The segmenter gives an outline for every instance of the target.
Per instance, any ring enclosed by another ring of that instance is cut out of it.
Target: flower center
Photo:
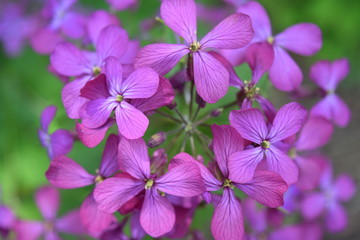
[[[190,48],[189,46],[190,51],[195,52],[199,50],[200,50],[201,45],[200,42],[196,41],[194,41],[190,46]]]
[[[154,180],[152,179],[150,179],[146,181],[145,188],[146,190],[150,190],[154,183]]]
[[[269,36],[267,39],[267,42],[272,45],[273,44],[275,39],[274,38],[273,36]]]
[[[256,86],[251,84],[247,81],[244,81],[245,86],[244,89],[245,94],[246,98],[247,98],[251,100],[253,100],[258,94],[259,96],[260,88],[256,87]]]
[[[104,182],[104,178],[100,175],[97,175],[95,179],[95,183],[98,184],[102,182],[103,180]]]
[[[124,99],[125,98],[121,95],[117,95],[116,98],[117,103],[118,102],[122,102]]]
[[[45,221],[44,223],[44,227],[46,232],[50,232],[54,231],[54,224],[50,221]]]
[[[289,151],[288,153],[289,157],[293,159],[297,156],[296,149],[295,147],[292,147]]]
[[[223,182],[223,187],[228,187],[232,189],[234,189],[234,185],[233,185],[231,180],[229,179],[225,179],[224,184]]]
[[[268,149],[269,147],[270,149],[271,143],[269,141],[265,140],[261,143],[262,148]]]
[[[100,67],[96,66],[94,68],[93,66],[92,72],[93,70],[93,75],[97,76],[98,75],[101,73],[102,69]]]

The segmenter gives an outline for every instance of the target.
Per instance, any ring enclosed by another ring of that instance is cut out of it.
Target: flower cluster
[[[322,48],[321,28],[311,23],[299,23],[276,35],[272,33],[270,21],[265,9],[256,1],[225,1],[223,10],[208,9],[192,0],[162,0],[158,17],[144,21],[144,30],[159,28],[172,34],[175,42],[158,42],[140,47],[140,39],[131,39],[115,14],[102,10],[91,11],[82,7],[74,0],[48,0],[39,14],[25,15],[24,6],[5,2],[0,20],[1,40],[9,55],[16,54],[27,39],[35,52],[49,55],[50,61],[49,71],[63,81],[62,102],[68,118],[75,120],[73,130],[59,129],[51,133],[48,128],[56,114],[56,106],[46,107],[41,116],[39,137],[51,160],[45,175],[51,186],[43,186],[36,192],[35,199],[43,218],[42,222],[20,219],[6,206],[0,206],[0,234],[6,237],[14,231],[18,240],[47,239],[60,239],[60,233],[90,236],[97,239],[142,239],[147,235],[157,238],[209,239],[201,229],[195,229],[190,225],[201,208],[214,208],[210,227],[213,238],[217,240],[264,239],[321,239],[327,231],[334,232],[343,230],[348,222],[342,202],[350,201],[355,192],[355,184],[349,175],[341,175],[332,181],[332,163],[318,150],[330,141],[335,126],[345,127],[350,119],[350,110],[334,90],[349,72],[348,60],[320,61],[311,66],[310,77],[324,97],[308,111],[301,103],[290,102],[278,108],[267,98],[267,93],[260,88],[262,82],[268,81],[278,90],[292,93],[300,88],[303,78],[302,70],[287,51],[308,57],[315,54]],[[67,156],[72,150],[74,141],[78,141],[91,149],[106,141],[98,169],[89,172],[75,160]],[[91,186],[80,207],[60,218],[55,218],[59,205],[59,189],[72,189]],[[223,19],[198,41],[197,18],[211,21],[215,12]],[[138,2],[134,0],[107,0],[113,10],[135,9]],[[242,74],[234,68],[243,64],[248,65],[252,74],[250,80],[241,80]],[[148,133],[154,134],[147,143],[144,139]],[[130,235],[123,230],[129,223]],[[236,93],[235,97],[229,93],[230,86]],[[225,9],[237,10],[230,15]],[[13,18],[12,28],[6,27]]]

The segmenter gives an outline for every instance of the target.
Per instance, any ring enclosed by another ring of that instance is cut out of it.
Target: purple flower
[[[39,189],[36,193],[35,197],[36,203],[44,219],[42,222],[34,221],[30,221],[18,220],[15,225],[15,231],[17,235],[17,240],[34,240],[38,239],[42,236],[46,239],[59,239],[58,233],[65,233],[77,235],[82,235],[86,233],[85,229],[83,227],[80,222],[80,215],[78,210],[72,211],[57,220],[56,216],[59,205],[59,192],[55,188],[48,186],[44,186]]]
[[[116,10],[120,11],[125,10],[129,8],[133,7],[137,5],[138,0],[106,0],[111,6],[113,8]]]
[[[256,168],[266,155],[266,160],[269,170],[276,172],[290,185],[296,182],[298,177],[298,169],[295,163],[282,151],[277,147],[277,143],[295,134],[300,130],[306,119],[307,115],[306,109],[298,103],[293,102],[285,105],[278,111],[271,126],[270,131],[268,128],[260,111],[256,109],[237,110],[231,112],[229,118],[231,125],[240,133],[242,137],[254,143],[255,147],[234,153],[230,158],[229,163],[229,167],[233,170],[229,177],[238,182],[246,182],[252,179]]]
[[[333,122],[340,127],[345,127],[350,120],[351,114],[350,110],[346,104],[335,92],[336,89],[339,83],[348,75],[350,67],[349,63],[347,59],[339,59],[332,62],[324,60],[316,63],[311,67],[310,77],[327,95],[311,109],[311,115],[315,115],[322,116],[329,120]]]
[[[4,205],[0,205],[0,236],[4,237],[5,240],[9,233],[9,232],[14,229],[16,218],[11,209]]]
[[[99,208],[106,212],[111,213],[116,211],[141,192],[145,191],[145,195],[141,209],[140,218],[140,223],[145,232],[154,237],[158,237],[168,232],[173,228],[175,221],[175,211],[173,205],[162,195],[167,194],[182,197],[189,197],[196,196],[204,192],[205,190],[198,167],[194,164],[190,163],[181,165],[173,168],[167,173],[159,177],[157,174],[151,174],[150,165],[150,161],[145,143],[142,139],[130,140],[122,138],[119,144],[119,166],[125,172],[117,177],[107,179],[100,184],[96,186],[94,196]]]
[[[73,142],[74,140],[72,134],[68,130],[60,129],[57,130],[51,134],[50,134],[48,130],[49,126],[53,119],[55,115],[57,110],[55,106],[49,106],[44,109],[41,115],[41,127],[38,131],[38,135],[40,139],[41,143],[47,150],[50,160],[54,159],[55,157],[68,154],[71,150],[73,146]]]
[[[304,198],[301,205],[301,211],[306,220],[313,220],[324,214],[327,229],[331,232],[335,232],[343,230],[347,224],[347,215],[345,210],[341,203],[348,201],[353,197],[356,191],[356,187],[354,181],[350,176],[343,174],[339,176],[332,182],[332,177],[333,173],[329,161],[321,176],[320,187],[320,191],[309,192]]]
[[[319,51],[322,45],[322,38],[320,28],[314,24],[310,23],[299,23],[288,28],[274,37],[272,33],[270,21],[265,9],[257,1],[251,1],[239,7],[237,11],[246,14],[247,14],[251,17],[254,30],[254,38],[252,39],[252,43],[261,42],[268,42],[274,47],[274,61],[269,72],[269,77],[274,86],[280,90],[285,91],[291,91],[300,86],[303,77],[302,72],[298,65],[286,51],[288,50],[301,55],[308,56],[312,55]],[[229,51],[228,50],[221,52],[235,65],[242,63],[245,59],[246,49],[239,49],[241,50]]]
[[[88,173],[85,169],[73,160],[65,156],[61,156],[54,159],[51,163],[46,173],[46,177],[51,184],[58,188],[65,189],[72,189],[97,184],[116,173],[119,169],[117,159],[118,136],[114,135],[110,135],[105,146],[100,166],[96,173],[96,176]],[[80,209],[80,215],[81,221],[84,226],[93,236],[97,236],[109,226],[116,219],[110,214],[104,213],[98,209],[93,197],[93,192],[91,192],[84,201]]]
[[[104,74],[87,83],[81,91],[81,97],[91,100],[84,105],[83,110],[80,115],[83,125],[90,128],[96,128],[105,124],[114,109],[117,124],[120,134],[130,139],[136,139],[143,136],[148,126],[149,121],[145,114],[134,106],[130,100],[134,99],[149,98],[153,96],[158,89],[159,81],[159,77],[157,73],[150,68],[141,68],[134,71],[127,79],[123,80],[122,75],[122,67],[119,61],[113,57],[106,58],[106,68],[105,72],[106,78]]]
[[[153,44],[144,47],[139,53],[135,61],[136,68],[146,66],[152,67],[161,75],[168,73],[184,55],[189,54],[189,60],[192,65],[195,84],[199,94],[206,102],[213,103],[217,101],[225,95],[228,89],[229,81],[229,74],[226,69],[221,63],[204,50],[211,48],[222,49],[230,49],[241,48],[248,44],[253,36],[253,31],[250,19],[247,15],[240,13],[234,14],[225,19],[221,22],[200,41],[197,41],[196,11],[196,7],[193,0],[163,0],[161,6],[161,16],[167,26],[179,35],[185,39],[186,44],[169,44],[165,43]]]
[[[215,155],[215,159],[220,170],[220,180],[214,177],[212,173],[201,163],[186,153],[180,153],[174,157],[169,167],[172,168],[182,164],[191,162],[199,166],[207,191],[217,191],[223,188],[224,190],[222,197],[218,201],[216,196],[210,197],[208,193],[202,196],[209,202],[210,198],[215,205],[214,213],[211,225],[211,230],[213,235],[216,240],[222,240],[243,239],[244,233],[244,228],[242,210],[239,200],[235,197],[234,188],[236,187],[258,201],[260,203],[273,208],[283,205],[283,195],[287,189],[287,185],[283,179],[275,173],[268,171],[256,171],[253,178],[246,182],[238,182],[231,177],[233,170],[229,164],[230,155],[243,150],[243,138],[230,126],[221,126],[213,125],[212,128],[214,139],[212,144]]]

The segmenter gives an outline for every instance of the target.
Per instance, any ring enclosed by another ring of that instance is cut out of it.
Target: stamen
[[[194,41],[190,46],[190,48],[189,46],[190,51],[195,52],[199,50],[200,50],[201,45],[200,42],[196,41]]]
[[[266,149],[270,148],[271,144],[269,141],[265,140],[261,143],[261,146]]]
[[[274,38],[273,36],[269,36],[267,39],[268,43],[272,45],[273,44],[275,39]]]
[[[152,179],[150,179],[146,181],[145,188],[146,190],[150,190],[154,183],[154,180]]]
[[[122,102],[124,99],[125,98],[121,95],[117,95],[116,98],[117,103],[118,102]]]
[[[93,75],[97,76],[98,75],[101,73],[102,69],[100,67],[96,66],[94,67],[93,68]]]
[[[232,189],[234,189],[234,185],[233,185],[231,180],[229,179],[225,179],[224,184],[223,182],[223,187],[228,187]]]
[[[100,175],[97,175],[95,179],[95,183],[98,184],[102,182],[103,180],[104,182],[104,178]]]

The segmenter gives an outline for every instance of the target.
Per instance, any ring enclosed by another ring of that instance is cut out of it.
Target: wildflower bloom
[[[154,70],[145,67],[135,70],[127,79],[123,80],[122,75],[122,67],[119,61],[113,57],[106,58],[106,68],[105,72],[106,78],[104,74],[87,83],[81,91],[81,97],[91,100],[85,104],[81,113],[82,124],[87,127],[92,128],[96,128],[102,126],[109,118],[114,109],[117,124],[120,134],[130,139],[135,139],[143,136],[148,126],[149,122],[148,118],[141,111],[134,107],[131,101],[132,99],[149,98],[153,96],[157,90],[159,83],[159,76]]]
[[[333,182],[332,178],[333,173],[330,164],[327,164],[321,176],[319,187],[320,187],[320,191],[309,192],[304,198],[301,205],[301,211],[304,217],[308,220],[313,220],[317,218],[322,215],[326,216],[325,217],[325,221],[327,229],[331,232],[335,232],[343,230],[347,224],[347,215],[345,210],[341,203],[349,201],[354,195],[356,191],[356,187],[354,181],[350,176],[343,174],[339,176]]]
[[[154,237],[158,237],[168,232],[173,228],[175,221],[175,213],[173,205],[162,194],[168,194],[183,197],[189,197],[196,196],[204,192],[205,190],[198,167],[194,163],[179,165],[160,177],[155,174],[151,174],[150,167],[150,160],[147,151],[147,147],[145,143],[142,139],[130,140],[122,138],[119,144],[119,166],[124,172],[116,177],[110,178],[97,185],[94,194],[95,199],[100,209],[106,212],[111,213],[116,211],[141,192],[145,190],[145,195],[141,209],[140,218],[140,223],[145,232]]]
[[[310,56],[319,51],[322,45],[322,38],[320,28],[314,24],[310,23],[300,23],[289,27],[274,37],[272,33],[270,21],[266,11],[261,4],[255,1],[251,1],[240,6],[237,11],[242,13],[247,14],[251,17],[254,30],[254,37],[251,42],[253,43],[260,42],[267,42],[273,46],[274,52],[274,61],[269,72],[269,77],[274,86],[280,90],[285,91],[291,91],[299,87],[302,81],[303,77],[301,69],[288,53],[286,50],[288,50],[301,55]],[[241,50],[230,51],[221,51],[235,66],[241,63],[245,60],[246,49],[239,49]]]
[[[14,225],[16,221],[16,218],[14,214],[11,209],[4,205],[0,205],[0,217],[1,215],[0,222],[0,236],[2,236],[5,240],[8,235],[10,231],[12,231],[15,225]]]
[[[268,171],[259,171],[255,173],[253,178],[246,182],[238,182],[231,177],[233,169],[229,166],[229,159],[232,154],[243,150],[243,138],[230,126],[221,126],[213,125],[212,128],[214,138],[212,146],[215,154],[215,160],[220,170],[219,179],[214,176],[204,165],[186,153],[180,153],[173,158],[169,168],[174,167],[189,162],[194,163],[199,166],[207,191],[216,191],[223,188],[224,190],[220,201],[211,200],[215,203],[215,209],[211,225],[211,230],[213,235],[216,240],[220,240],[243,239],[244,233],[244,228],[241,204],[235,196],[234,189],[236,187],[250,196],[262,204],[274,208],[283,205],[283,195],[287,189],[287,184],[280,176],[275,173]]]
[[[106,143],[99,168],[96,172],[96,175],[89,174],[84,168],[73,160],[65,156],[61,156],[54,159],[51,163],[46,173],[46,177],[53,186],[63,189],[70,189],[83,187],[97,184],[116,173],[119,169],[117,161],[117,153],[118,137],[115,135],[110,135]],[[84,226],[92,235],[96,236],[108,227],[111,223],[115,221],[115,218],[110,214],[105,213],[99,210],[93,198],[93,192],[91,192],[84,201],[80,209],[80,215],[81,221]]]
[[[256,147],[251,148],[234,153],[230,158],[229,163],[229,167],[233,170],[230,176],[234,181],[241,182],[246,182],[252,179],[256,168],[266,155],[266,160],[269,170],[276,172],[290,185],[296,182],[298,177],[298,169],[295,163],[283,152],[276,146],[277,143],[297,133],[301,128],[306,119],[307,113],[304,107],[297,103],[293,102],[285,105],[278,111],[269,130],[260,111],[256,109],[236,110],[231,112],[229,118],[231,125],[240,133],[242,137],[256,144]]]
[[[42,236],[46,239],[59,239],[58,233],[62,232],[65,233],[78,235],[82,235],[87,233],[80,223],[79,225],[80,219],[79,211],[77,210],[72,211],[57,220],[56,216],[59,205],[59,192],[54,188],[49,186],[45,186],[37,190],[35,197],[36,202],[43,217],[45,220],[41,222],[37,221],[30,221],[18,220],[15,225],[14,229],[16,233],[18,240],[34,240],[38,239]]]
[[[339,59],[332,62],[324,60],[316,63],[311,67],[310,76],[311,78],[326,94],[324,98],[314,106],[312,108],[310,112],[312,116],[313,115],[322,116],[329,120],[333,122],[340,127],[345,127],[350,120],[351,114],[350,110],[346,104],[335,92],[336,89],[339,83],[348,75],[350,67],[349,63],[347,59]]]
[[[135,63],[135,68],[146,66],[152,67],[161,75],[168,73],[184,55],[189,54],[190,65],[193,69],[194,80],[198,93],[206,102],[213,103],[217,101],[225,95],[228,89],[229,81],[229,74],[226,69],[221,63],[204,50],[211,48],[222,49],[228,49],[241,48],[248,44],[253,35],[253,31],[250,18],[246,15],[241,13],[234,14],[225,19],[221,22],[200,41],[197,40],[196,11],[196,6],[193,0],[163,0],[161,6],[161,16],[165,23],[170,28],[185,40],[186,44],[175,44],[161,43],[148,45],[141,49],[137,56]]]
[[[41,127],[38,131],[38,133],[41,143],[47,150],[50,160],[58,156],[65,155],[70,152],[73,146],[73,142],[74,140],[72,134],[68,130],[60,129],[57,130],[51,134],[49,133],[48,129],[50,124],[54,118],[57,110],[56,106],[49,106],[44,109],[41,115]]]

